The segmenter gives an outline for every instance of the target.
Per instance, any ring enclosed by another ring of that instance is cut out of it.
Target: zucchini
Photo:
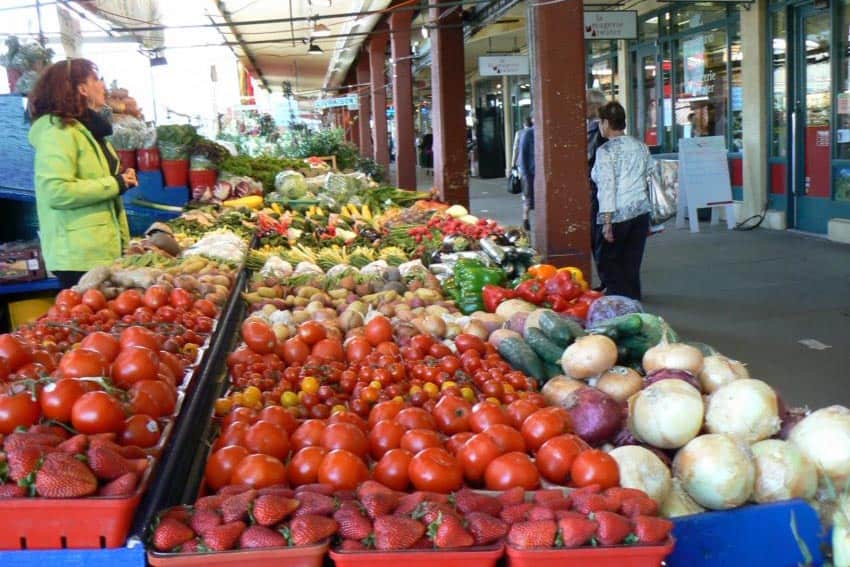
[[[564,351],[564,349],[552,341],[541,331],[537,328],[527,328],[525,336],[525,340],[534,351],[544,362],[554,364],[559,364]]]
[[[579,324],[569,319],[562,317],[554,312],[546,311],[539,316],[539,325],[542,332],[552,341],[565,348],[577,338],[586,334]]]
[[[544,377],[543,363],[534,351],[525,341],[520,338],[509,337],[501,340],[498,345],[498,350],[500,355],[508,361],[513,367],[538,380],[542,380]]]

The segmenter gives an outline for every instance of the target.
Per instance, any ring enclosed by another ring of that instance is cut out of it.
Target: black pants
[[[650,225],[649,214],[647,213],[629,220],[613,224],[614,243],[608,243],[603,237],[599,252],[598,264],[605,275],[604,283],[607,295],[621,295],[637,300],[641,300],[640,269]]]
[[[590,205],[591,212],[590,219],[591,226],[591,250],[592,256],[596,265],[597,273],[603,288],[605,287],[606,281],[604,272],[599,262],[601,245],[603,240],[602,233],[602,225],[597,224],[597,219],[599,207],[596,184],[590,179],[591,194]]]
[[[61,289],[67,289],[75,286],[86,272],[76,271],[53,271],[53,273],[59,281]]]

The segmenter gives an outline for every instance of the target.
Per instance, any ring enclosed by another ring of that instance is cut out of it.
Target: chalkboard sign
[[[697,209],[709,207],[726,207],[727,224],[731,230],[734,225],[733,201],[725,138],[721,136],[712,136],[708,137],[687,138],[679,140],[679,195],[677,221],[677,227],[684,226],[684,217],[687,210],[691,231],[698,232]]]

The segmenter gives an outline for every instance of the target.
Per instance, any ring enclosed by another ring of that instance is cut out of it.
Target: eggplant
[[[506,257],[506,253],[505,249],[488,238],[483,238],[478,241],[482,251],[488,256],[494,260],[497,264],[502,265],[505,263]]]

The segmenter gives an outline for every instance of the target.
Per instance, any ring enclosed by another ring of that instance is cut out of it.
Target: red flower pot
[[[19,69],[6,68],[8,84],[11,93],[15,93],[16,84],[23,73]]]
[[[189,171],[189,182],[190,188],[209,187],[211,188],[215,186],[217,180],[218,174],[217,170],[193,170],[195,169]]]
[[[182,160],[162,160],[161,165],[164,177],[166,187],[184,187],[188,186],[189,174],[189,166],[190,162],[187,158]]]
[[[146,171],[148,172],[160,170],[160,154],[158,148],[151,148],[149,149],[140,149],[136,152],[139,171]]]
[[[130,169],[136,169],[136,150],[116,150],[121,164],[121,170]]]

